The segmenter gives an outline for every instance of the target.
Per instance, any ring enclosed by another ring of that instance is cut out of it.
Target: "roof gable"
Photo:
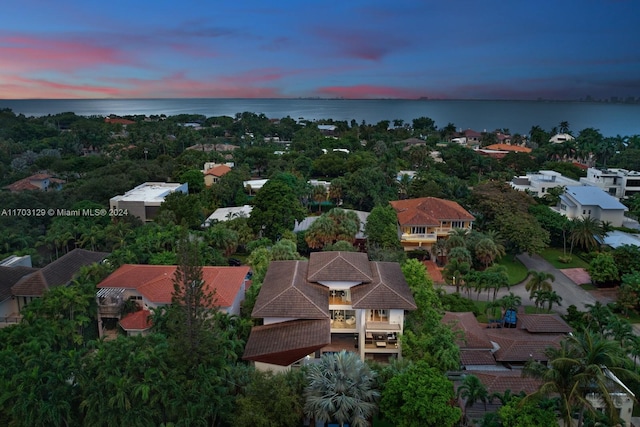
[[[330,251],[326,252],[312,252],[309,259],[307,281],[314,282],[341,281],[362,283],[371,282],[373,278],[367,254],[358,252],[350,252]]]
[[[108,255],[108,253],[100,252],[95,252],[82,249],[74,249],[41,269],[23,278],[12,287],[12,294],[18,296],[42,296],[45,290],[52,287],[68,284],[79,271],[81,267],[90,265],[104,260]]]
[[[371,262],[371,269],[374,274],[372,282],[356,286],[351,289],[352,307],[358,309],[362,308],[373,309],[397,309],[414,310],[417,308],[409,287],[403,275],[399,264],[392,262]]]
[[[310,319],[329,319],[328,307],[329,291],[326,287],[308,282],[306,277],[308,262],[304,261],[272,261],[269,266],[251,316],[260,318],[269,317],[276,317]]]
[[[38,268],[20,266],[12,267],[0,266],[0,301],[3,301],[12,296],[12,287],[24,277],[38,271]]]

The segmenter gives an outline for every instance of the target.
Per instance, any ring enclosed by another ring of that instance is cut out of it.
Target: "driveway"
[[[575,305],[579,311],[587,311],[586,304],[594,305],[596,301],[596,298],[576,284],[559,270],[538,255],[520,254],[518,258],[528,270],[543,271],[547,272],[553,275],[555,279],[552,283],[553,289],[562,299],[561,306],[554,309],[562,314],[566,314],[566,308],[571,305]],[[526,281],[511,288],[514,293],[516,292],[514,289],[518,288],[518,293],[521,297],[523,302],[529,301],[529,293],[525,288]],[[507,295],[509,291],[503,290],[498,295]]]
[[[566,314],[567,307],[573,304],[579,311],[587,311],[586,304],[595,304],[596,300],[594,296],[577,285],[560,271],[541,257],[537,255],[530,256],[526,254],[522,254],[517,257],[528,270],[543,271],[550,273],[556,278],[552,283],[553,289],[562,299],[561,306],[554,305],[553,310],[561,314]],[[500,289],[497,294],[497,298],[507,295],[511,292],[521,297],[523,305],[533,305],[533,303],[529,298],[529,292],[525,288],[526,280],[518,285],[513,286],[508,290],[505,288]],[[442,287],[447,292],[451,293],[455,292],[455,287],[446,285]],[[479,298],[486,298],[486,293]]]

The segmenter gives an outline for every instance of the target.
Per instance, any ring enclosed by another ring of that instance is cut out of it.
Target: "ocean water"
[[[415,118],[426,116],[432,118],[440,128],[452,122],[458,129],[472,129],[479,131],[507,128],[513,133],[528,134],[532,126],[537,125],[548,131],[562,121],[567,121],[574,134],[588,127],[596,128],[605,136],[623,136],[640,135],[640,104],[624,104],[550,101],[427,100],[351,100],[329,99],[189,99],[130,99],[32,100],[0,100],[0,108],[10,108],[17,114],[28,116],[43,116],[65,112],[71,112],[85,116],[114,114],[118,115],[201,114],[207,116],[232,116],[245,111],[264,114],[270,118],[290,117],[296,119],[303,118],[309,120],[330,119],[363,122],[374,124],[383,120],[401,119],[408,123]]]

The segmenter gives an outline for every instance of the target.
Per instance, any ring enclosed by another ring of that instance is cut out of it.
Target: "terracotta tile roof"
[[[173,279],[177,266],[149,265],[125,264],[97,285],[98,288],[116,288],[135,289],[145,298],[149,301],[158,304],[169,304],[174,288]],[[203,279],[207,285],[210,292],[214,292],[215,304],[222,307],[228,307],[232,305],[249,271],[249,266],[229,267],[223,267],[203,266],[202,271]]]
[[[521,371],[517,370],[503,371],[474,371],[472,370],[468,373],[475,375],[484,385],[489,393],[503,393],[509,389],[514,395],[524,391],[527,395],[537,391],[542,381],[534,378],[522,377]]]
[[[205,171],[204,175],[212,175],[218,177],[220,177],[231,171],[231,169],[229,166],[222,164],[224,165],[218,165]]]
[[[504,144],[501,143],[497,144],[493,144],[482,148],[486,150],[505,151],[510,151],[517,152],[530,153],[532,150],[529,148],[516,145]]]
[[[309,283],[306,278],[309,263],[305,261],[272,261],[269,266],[252,312],[252,316],[258,318],[273,317],[307,319],[329,319],[329,289],[322,285]]]
[[[465,366],[469,366],[473,365],[478,366],[483,365],[487,365],[491,366],[496,365],[496,361],[491,351],[487,349],[476,349],[472,350],[469,349],[465,350],[460,350],[460,361],[461,365]]]
[[[51,175],[46,173],[38,173],[40,174],[35,174],[17,181],[4,187],[6,189],[12,192],[16,192],[26,190],[40,190],[43,188],[41,186],[34,184],[34,182],[43,181],[48,179],[50,184],[58,184],[65,183],[65,181],[61,179],[55,178]]]
[[[518,328],[505,328],[501,329],[487,329],[486,334],[489,339],[500,347],[494,354],[496,361],[500,362],[523,363],[533,359],[534,360],[545,362],[549,359],[544,353],[548,347],[559,347],[559,343],[564,339],[564,334],[533,334]]]
[[[22,278],[38,271],[37,268],[19,266],[13,267],[0,266],[0,302],[12,297],[12,287]]]
[[[152,327],[151,314],[150,310],[141,310],[129,314],[124,317],[119,321],[119,325],[126,331],[140,331],[148,329]]]
[[[494,348],[486,333],[486,328],[480,325],[472,312],[464,312],[460,313],[456,312],[446,312],[440,322],[450,325],[454,331],[462,331],[464,338],[458,341],[458,344],[461,349],[484,349],[491,350]]]
[[[105,119],[105,123],[114,124],[120,124],[124,125],[135,124],[136,122],[134,121],[122,118],[116,118],[108,117],[106,118]]]
[[[403,275],[399,264],[392,262],[370,262],[371,268],[373,275],[373,280],[369,283],[358,285],[351,289],[352,307],[356,309],[366,308],[367,309],[396,309],[415,310],[417,307],[409,287]]]
[[[364,283],[371,282],[373,278],[367,253],[353,252],[330,252],[314,252],[310,254],[308,269],[307,280],[311,282],[338,281]]]
[[[68,284],[79,271],[81,267],[90,265],[104,260],[109,254],[102,252],[95,252],[82,249],[74,249],[41,269],[23,278],[12,287],[12,294],[18,296],[42,296],[45,290],[52,287]]]
[[[243,359],[285,366],[289,365],[311,353],[331,343],[330,323],[328,319],[320,320],[296,320],[253,327],[244,352]]]
[[[442,221],[472,221],[475,219],[472,215],[456,202],[432,197],[426,197],[424,198],[409,199],[394,201],[390,201],[391,206],[396,210],[399,224],[402,226],[409,225],[425,225],[439,226]]]
[[[574,330],[557,314],[519,314],[518,317],[520,327],[531,333],[545,333],[566,334]]]

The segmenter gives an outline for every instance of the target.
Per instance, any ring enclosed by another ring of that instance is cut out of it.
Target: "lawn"
[[[507,254],[496,263],[502,265],[506,267],[509,278],[509,284],[512,286],[520,283],[526,279],[527,275],[527,269],[515,256],[511,254]]]
[[[547,248],[540,254],[542,257],[556,268],[560,269],[573,268],[588,268],[588,263],[574,253],[569,263],[564,263],[560,262],[559,258],[565,254],[562,248]]]

